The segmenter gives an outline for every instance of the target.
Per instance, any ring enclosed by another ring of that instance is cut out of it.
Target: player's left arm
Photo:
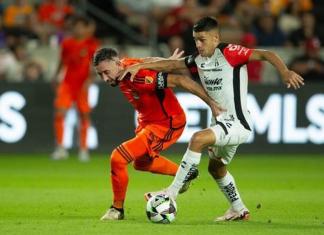
[[[197,96],[203,100],[206,104],[210,106],[213,116],[217,116],[226,110],[221,107],[218,103],[209,96],[203,88],[194,81],[188,77],[183,75],[168,74],[166,80],[166,86],[171,88],[174,87],[180,87]]]
[[[288,69],[286,65],[280,57],[274,52],[267,50],[254,49],[251,54],[249,58],[249,61],[267,61],[273,65],[279,72],[283,81],[287,86],[287,88],[294,87],[292,88],[297,89],[304,85],[304,80],[300,75],[293,71]]]

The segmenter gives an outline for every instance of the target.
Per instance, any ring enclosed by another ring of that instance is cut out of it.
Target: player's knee
[[[111,168],[118,168],[123,167],[128,164],[128,163],[122,155],[115,149],[114,149],[111,155],[110,164],[111,164]]]
[[[194,133],[190,140],[190,146],[200,150],[204,148],[204,147],[208,145],[208,143],[206,143],[206,139],[203,132],[198,132]]]

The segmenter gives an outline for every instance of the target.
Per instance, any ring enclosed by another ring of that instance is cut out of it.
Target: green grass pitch
[[[213,223],[214,217],[223,213],[227,209],[228,204],[207,172],[207,156],[203,157],[200,167],[200,177],[185,194],[179,196],[177,201],[178,209],[177,217],[174,223],[169,225],[153,224],[148,221],[145,214],[145,202],[142,194],[147,191],[158,190],[168,185],[172,181],[171,177],[135,171],[129,166],[130,180],[126,204],[126,217],[124,221],[101,222],[99,219],[110,205],[111,199],[108,158],[102,155],[95,155],[90,163],[84,164],[77,161],[75,155],[66,161],[56,162],[50,161],[46,155],[2,155],[0,157],[0,234],[137,234],[221,234],[225,235],[236,234],[253,235],[296,234],[324,234],[324,157],[312,155],[287,156],[283,155],[242,155],[238,154],[231,164],[229,169],[234,176],[243,198],[251,213],[251,221],[245,222]],[[174,161],[180,162],[180,156],[173,156]]]

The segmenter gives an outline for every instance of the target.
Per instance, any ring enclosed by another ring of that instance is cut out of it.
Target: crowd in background
[[[220,22],[222,41],[240,44],[251,48],[256,47],[278,47],[293,48],[302,52],[295,58],[291,58],[290,66],[309,80],[324,80],[324,62],[319,52],[324,42],[324,13],[324,3],[319,0],[114,0],[108,1],[88,0],[93,4],[133,28],[144,37],[148,38],[154,25],[159,43],[165,43],[171,52],[176,48],[184,49],[187,55],[194,52],[195,46],[191,36],[193,23],[203,16],[215,16]],[[47,58],[46,48],[59,47],[61,41],[70,34],[73,15],[80,13],[79,5],[80,1],[58,0],[22,0],[0,1],[0,80],[17,81],[51,80],[45,76],[57,67],[57,58]],[[117,44],[131,43],[114,28],[107,26],[92,14],[93,18],[97,21],[97,36],[106,40],[115,39]],[[261,63],[248,64],[250,80],[257,82],[261,80],[260,75]],[[40,52],[35,56],[34,51]]]

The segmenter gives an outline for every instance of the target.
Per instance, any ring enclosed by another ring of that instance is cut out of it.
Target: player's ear
[[[213,37],[215,42],[218,43],[220,41],[220,37],[219,32],[218,30],[214,30],[212,31],[212,35]]]

